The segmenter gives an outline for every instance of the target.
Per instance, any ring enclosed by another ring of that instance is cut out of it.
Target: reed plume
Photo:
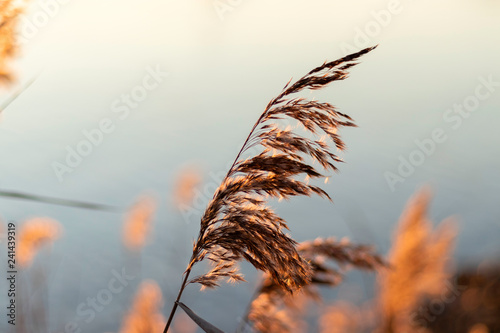
[[[12,74],[8,64],[10,60],[14,55],[16,50],[16,44],[15,31],[18,21],[18,16],[22,13],[23,9],[21,5],[22,1],[8,0],[0,1],[0,83],[9,83],[12,79]]]
[[[60,236],[62,229],[58,222],[49,218],[34,218],[24,222],[19,231],[19,236],[18,240],[16,257],[21,267],[26,267],[30,265],[39,248],[46,244],[49,244],[54,241]]]
[[[137,293],[130,311],[125,317],[120,333],[149,333],[161,331],[165,323],[165,319],[159,310],[162,305],[162,294],[158,285],[153,281],[146,280],[148,281],[142,282]]]
[[[216,287],[223,277],[233,281],[245,281],[236,266],[237,262],[244,259],[250,262],[254,267],[267,273],[281,287],[291,293],[310,282],[313,272],[310,264],[297,253],[295,241],[284,233],[284,229],[288,229],[286,221],[279,217],[266,203],[269,198],[289,198],[293,196],[317,194],[330,199],[327,193],[318,187],[296,179],[298,175],[305,175],[307,179],[324,177],[318,170],[306,161],[306,157],[318,163],[323,171],[336,170],[335,162],[341,162],[340,158],[331,152],[327,140],[331,141],[339,151],[346,148],[337,131],[341,126],[356,126],[349,116],[337,111],[333,105],[302,98],[293,98],[292,95],[306,89],[314,90],[322,88],[332,82],[348,78],[347,70],[356,64],[355,60],[374,49],[367,48],[361,51],[322,65],[312,70],[293,84],[289,81],[278,96],[270,101],[252,128],[236,158],[208,205],[201,219],[199,235],[194,244],[192,256],[185,272],[184,280],[164,331],[167,332],[185,286],[190,283],[199,283],[205,287]],[[290,129],[282,129],[274,121],[285,118],[296,120],[315,140],[296,134]],[[213,263],[213,268],[207,273],[188,281],[193,265],[205,259]],[[263,151],[255,156],[243,159],[242,155],[250,149],[259,145]]]
[[[143,247],[146,242],[150,229],[156,205],[154,200],[151,197],[143,196],[132,206],[125,220],[123,227],[123,242],[130,250],[138,250]]]
[[[382,322],[380,332],[399,332],[412,331],[417,329],[413,323],[412,314],[427,297],[436,297],[442,293],[451,274],[449,266],[449,262],[454,245],[454,240],[456,232],[452,219],[446,219],[437,230],[432,230],[432,224],[426,216],[431,194],[428,189],[423,189],[414,196],[408,203],[405,211],[401,217],[388,260],[392,267],[381,274],[379,284],[379,307],[381,311]]]
[[[317,286],[328,286],[333,287],[339,284],[342,280],[343,275],[339,268],[343,268],[348,265],[365,270],[375,270],[386,265],[380,256],[376,254],[371,247],[351,244],[346,238],[338,242],[333,238],[323,239],[319,238],[313,241],[307,241],[299,244],[297,248],[299,255],[310,263],[312,270],[311,282],[303,287],[299,293],[291,295],[268,274],[264,277],[263,282],[250,306],[247,317],[257,332],[279,332],[284,333],[297,332],[297,328],[304,325],[299,322],[300,313],[298,304],[304,305],[310,300],[321,302],[321,296],[318,290]]]
[[[183,210],[189,209],[189,206],[192,202],[195,196],[195,191],[197,187],[198,187],[202,180],[202,176],[201,172],[197,168],[191,167],[186,167],[181,170],[176,178],[176,183],[175,181],[174,187],[173,202],[178,209],[182,211]]]

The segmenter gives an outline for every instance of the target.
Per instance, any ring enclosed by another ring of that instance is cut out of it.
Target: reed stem
[[[176,299],[173,306],[164,330],[163,333],[167,333],[174,316],[178,306],[178,303],[187,284],[188,278],[191,271],[191,269],[188,269],[185,274],[185,276]]]

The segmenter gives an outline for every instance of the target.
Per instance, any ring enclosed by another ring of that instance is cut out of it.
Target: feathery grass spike
[[[0,85],[7,83],[11,83],[13,79],[13,75],[10,67],[10,63],[17,50],[17,35],[16,30],[22,14],[24,10],[24,1],[14,0],[2,0],[0,3]]]
[[[391,269],[384,271],[379,277],[379,304],[381,324],[380,332],[402,332],[417,329],[414,315],[418,313],[417,309],[422,306],[422,302],[426,297],[439,298],[447,289],[446,284],[452,274],[450,265],[456,236],[456,224],[453,218],[444,219],[435,230],[427,214],[431,197],[431,192],[429,188],[425,187],[419,190],[407,204],[405,211],[401,216],[388,259],[391,265]]]
[[[273,121],[286,118],[298,121],[312,136],[327,135],[338,150],[343,150],[345,146],[337,132],[338,127],[356,125],[348,115],[338,112],[333,105],[290,96],[305,89],[315,90],[322,88],[332,82],[347,79],[349,68],[355,65],[358,58],[375,48],[371,47],[315,68],[294,83],[289,82],[278,96],[270,101],[254,125],[227,174],[213,196],[201,219],[199,235],[194,244],[192,257],[187,267],[182,285],[176,302],[178,302],[186,285],[190,283],[199,283],[206,287],[216,287],[222,278],[227,278],[231,281],[244,281],[235,264],[242,259],[249,261],[256,268],[266,272],[283,288],[291,293],[309,282],[312,276],[311,265],[297,253],[295,241],[284,233],[283,229],[287,229],[286,221],[279,217],[266,203],[268,198],[286,199],[293,196],[317,194],[330,199],[327,193],[319,187],[294,179],[299,175],[304,174],[311,178],[323,177],[322,173],[307,162],[306,157],[318,162],[323,171],[336,170],[335,162],[341,162],[340,158],[331,152],[327,143],[322,139],[315,140],[295,133],[289,129],[282,129]],[[205,259],[209,260],[215,265],[209,272],[192,280],[188,280],[193,265]],[[258,145],[262,147],[262,152],[253,157],[241,159],[243,153]],[[164,332],[166,333],[177,307],[175,302]]]
[[[291,295],[278,285],[269,275],[265,275],[262,283],[252,301],[240,327],[250,323],[255,332],[296,332],[299,325],[300,312],[296,304],[304,304],[309,300],[320,302],[322,297],[316,287],[323,286],[335,287],[342,281],[343,275],[332,263],[338,266],[351,265],[359,269],[370,270],[374,271],[387,265],[382,258],[369,246],[352,244],[346,239],[338,241],[333,238],[318,238],[313,241],[308,241],[298,244],[297,249],[301,257],[305,258],[311,265],[313,274],[310,283],[302,288],[300,293]]]

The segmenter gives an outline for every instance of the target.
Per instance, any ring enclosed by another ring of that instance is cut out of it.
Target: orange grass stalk
[[[165,319],[160,312],[160,309],[162,305],[162,294],[158,285],[153,281],[149,280],[142,282],[136,295],[131,309],[124,319],[120,333],[149,333],[161,331],[165,323]]]
[[[316,287],[321,286],[337,286],[342,280],[342,274],[332,263],[340,267],[348,265],[367,270],[375,270],[385,266],[384,262],[381,257],[376,254],[371,247],[362,245],[354,245],[346,239],[337,242],[334,238],[318,238],[313,241],[302,242],[297,247],[299,254],[309,262],[313,271],[310,284],[306,285],[298,294],[289,294],[267,274],[264,278],[263,282],[250,306],[246,319],[250,321],[257,332],[277,332],[286,333],[297,332],[300,327],[306,325],[297,320],[300,316],[300,305],[304,305],[310,300],[321,302],[321,296]]]
[[[34,218],[24,222],[19,231],[19,236],[18,240],[16,257],[21,267],[26,267],[30,265],[39,248],[45,244],[49,244],[56,240],[60,236],[62,229],[58,222],[49,218]]]
[[[143,247],[146,242],[151,226],[156,205],[154,200],[150,197],[143,196],[131,208],[125,220],[123,227],[123,241],[127,248],[136,251]]]
[[[426,188],[417,193],[408,203],[405,211],[401,216],[398,227],[388,259],[391,267],[380,275],[379,286],[379,303],[382,319],[381,332],[401,332],[412,331],[417,328],[411,326],[411,312],[416,310],[420,302],[426,297],[436,297],[442,292],[451,274],[449,264],[456,234],[456,228],[452,220],[448,219],[441,223],[437,230],[433,230],[431,221],[426,217],[430,199],[430,190]]]
[[[15,30],[18,22],[18,16],[22,13],[23,9],[21,5],[23,1],[15,0],[2,0],[0,3],[0,81],[4,81],[2,83],[10,82],[12,79],[12,75],[8,65],[10,58],[15,54],[16,48]]]
[[[286,221],[279,217],[266,203],[269,198],[287,198],[300,195],[308,196],[315,194],[328,198],[328,194],[319,187],[295,179],[303,174],[310,178],[325,177],[309,163],[310,159],[318,163],[321,171],[336,170],[335,162],[341,162],[340,158],[331,152],[328,143],[318,137],[324,134],[339,151],[345,147],[337,131],[339,127],[355,125],[350,117],[337,111],[332,104],[291,97],[304,89],[317,90],[332,82],[348,78],[347,70],[356,64],[355,60],[374,49],[368,48],[361,51],[319,66],[292,84],[288,82],[278,96],[271,100],[254,125],[221,184],[218,188],[201,218],[199,235],[193,246],[193,253],[184,274],[184,279],[164,330],[166,333],[176,311],[181,296],[188,283],[199,283],[206,287],[216,287],[221,278],[227,278],[231,281],[244,281],[235,264],[243,259],[248,261],[256,268],[269,274],[276,283],[290,293],[309,283],[312,276],[311,265],[297,253],[296,242],[283,232],[287,227]],[[299,135],[289,129],[282,129],[274,122],[279,119],[292,119],[303,125],[306,132],[318,140]],[[193,266],[206,258],[213,263],[213,268],[207,273],[190,280],[188,278]],[[259,146],[263,151],[255,156],[243,159],[242,155],[251,148]]]
[[[188,209],[193,200],[195,196],[195,190],[200,184],[202,180],[202,175],[200,170],[191,166],[192,167],[186,167],[181,170],[176,178],[176,181],[174,185],[174,189],[173,200],[175,205],[178,209],[182,211]]]

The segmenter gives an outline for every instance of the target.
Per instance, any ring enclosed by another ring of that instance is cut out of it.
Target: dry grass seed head
[[[326,135],[339,150],[343,150],[345,146],[337,132],[338,127],[355,125],[349,116],[338,112],[332,104],[290,97],[304,89],[319,89],[334,81],[346,79],[347,70],[355,64],[353,61],[374,48],[368,48],[359,52],[325,64],[313,70],[293,84],[288,83],[280,94],[270,102],[255,124],[231,168],[209,203],[201,219],[200,232],[193,249],[193,255],[187,271],[196,263],[208,257],[217,264],[209,273],[190,281],[202,283],[207,287],[216,287],[218,278],[227,277],[237,281],[242,280],[231,262],[244,259],[252,263],[255,267],[268,273],[281,287],[290,292],[297,290],[310,282],[313,272],[311,266],[296,250],[296,242],[282,231],[287,228],[286,222],[277,216],[265,202],[270,198],[286,199],[293,196],[318,194],[329,199],[328,194],[319,187],[297,180],[296,176],[305,175],[311,178],[323,177],[321,172],[306,162],[306,157],[318,162],[323,171],[336,170],[334,163],[342,160],[329,151],[329,147],[323,138],[313,140],[297,135],[288,129],[282,130],[272,121],[284,118],[295,120],[302,124],[307,132],[312,136]],[[250,148],[260,145],[264,152],[242,160],[241,155]]]
[[[12,74],[8,63],[15,53],[17,49],[16,44],[16,29],[20,15],[24,10],[24,1],[14,0],[6,0],[0,2],[0,83],[9,83],[12,79]]]
[[[271,332],[271,326],[280,328],[280,332],[294,332],[301,322],[299,318],[306,308],[309,301],[321,301],[321,296],[317,289],[318,286],[337,286],[342,280],[342,273],[331,264],[335,263],[338,266],[350,265],[360,269],[375,270],[386,266],[381,257],[377,255],[371,247],[351,244],[346,238],[338,242],[333,238],[317,238],[316,240],[303,242],[296,247],[302,257],[309,262],[312,268],[312,274],[311,283],[303,287],[299,293],[291,295],[269,275],[265,276],[261,287],[258,291],[258,295],[251,304],[248,318],[258,332]],[[294,318],[295,322],[292,326],[287,322],[288,318]]]
[[[150,280],[142,282],[134,299],[132,307],[129,312],[124,318],[122,327],[120,331],[122,333],[142,333],[161,332],[166,322],[160,311],[162,304],[162,293],[156,282]]]
[[[130,250],[138,250],[143,247],[146,242],[151,227],[152,221],[156,206],[155,201],[151,197],[143,196],[132,206],[125,219],[123,229],[123,242]]]
[[[30,265],[39,248],[46,244],[49,244],[59,238],[62,232],[62,228],[58,222],[49,218],[34,218],[24,222],[20,228],[19,232],[16,257],[21,267],[26,267]]]
[[[431,297],[439,295],[442,291],[451,274],[449,264],[456,234],[455,224],[449,219],[440,224],[437,230],[432,230],[432,225],[426,216],[430,199],[430,189],[424,188],[413,197],[408,203],[405,211],[401,217],[391,250],[388,258],[391,268],[380,274],[379,287],[379,298],[381,311],[383,319],[383,331],[401,331],[410,328],[410,314],[425,297]]]
[[[177,208],[182,209],[191,204],[194,198],[195,194],[195,190],[202,181],[202,176],[200,170],[194,167],[186,167],[181,170],[176,179],[174,186],[174,194],[173,196],[174,202]]]

